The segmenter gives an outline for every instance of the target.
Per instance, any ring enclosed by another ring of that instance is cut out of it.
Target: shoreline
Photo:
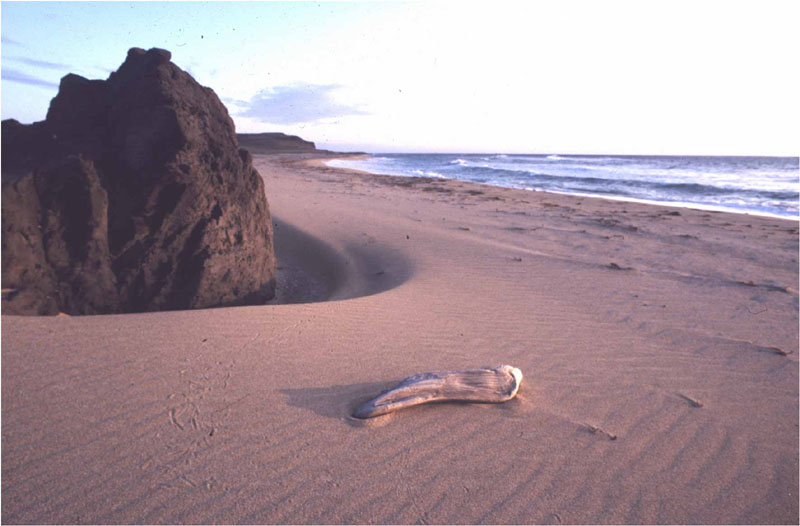
[[[22,523],[762,523],[798,523],[798,229],[795,222],[486,186],[454,180],[368,175],[325,166],[317,155],[254,155],[272,210],[283,304],[99,316],[51,317],[2,316],[3,522]],[[437,404],[418,406],[367,422],[353,422],[352,410],[406,377],[419,372],[494,367],[502,363],[518,367],[525,376],[516,398],[504,404]]]
[[[342,155],[321,160],[329,167],[357,172],[372,175],[399,177],[427,177],[433,179],[445,179],[461,181],[486,186],[502,188],[509,188],[533,192],[544,192],[554,194],[628,202],[678,208],[747,215],[780,219],[796,222],[800,222],[800,216],[790,217],[768,212],[752,211],[744,211],[722,205],[710,205],[676,201],[660,201],[621,196],[596,194],[579,192],[562,192],[544,189],[526,188],[511,186],[503,186],[464,180],[456,178],[427,176],[423,175],[415,176],[400,174],[389,174],[348,167],[341,167],[329,164],[328,161],[343,160],[366,160],[382,154],[361,154],[351,157],[344,154]],[[582,155],[574,154],[565,157],[593,157],[602,158],[606,157],[637,158],[659,157],[660,156],[618,155],[614,156],[602,155]],[[681,156],[702,158],[717,157],[750,159],[759,158],[774,158],[766,156]],[[479,155],[499,155],[497,154],[475,154]],[[440,154],[444,155],[458,155],[456,154]],[[773,157],[783,159],[788,157]]]

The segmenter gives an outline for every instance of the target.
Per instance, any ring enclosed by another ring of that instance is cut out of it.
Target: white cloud
[[[31,66],[47,69],[50,69],[64,72],[65,74],[71,70],[71,66],[66,64],[61,63],[19,56],[9,57],[9,58],[14,61]]]
[[[287,125],[316,122],[327,119],[337,119],[345,116],[366,114],[364,111],[355,106],[335,101],[333,94],[340,86],[333,84],[322,85],[304,84],[272,87],[258,92],[248,101],[235,101],[232,105],[232,111],[235,115],[252,119],[264,123]]]
[[[54,88],[58,88],[58,83],[50,81],[10,68],[4,68],[2,70],[2,79],[8,81],[39,87],[50,89]]]

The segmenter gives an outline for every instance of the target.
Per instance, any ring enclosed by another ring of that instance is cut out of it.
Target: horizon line
[[[530,152],[472,151],[381,151],[357,150],[339,151],[325,146],[317,148],[330,151],[334,153],[360,153],[374,155],[390,155],[394,154],[401,155],[506,155],[555,156],[610,157],[712,157],[747,158],[767,158],[800,159],[800,154],[790,155],[748,154],[680,154],[662,153],[654,154],[632,153],[571,153],[549,152]]]

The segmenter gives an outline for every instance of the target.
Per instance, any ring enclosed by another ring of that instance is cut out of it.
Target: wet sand
[[[279,299],[267,306],[87,317],[2,317],[2,519],[4,523],[798,523],[798,222],[489,187],[456,181],[376,176],[325,167],[315,155],[256,156],[276,223],[279,276]],[[504,404],[425,404],[366,422],[349,417],[355,407],[413,373],[501,365],[520,367],[525,377],[516,399]]]

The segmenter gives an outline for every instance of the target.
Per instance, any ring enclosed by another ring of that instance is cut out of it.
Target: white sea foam
[[[800,217],[794,217],[762,211],[745,209],[722,205],[698,203],[686,201],[672,201],[644,199],[630,197],[605,195],[582,192],[569,192],[549,189],[543,191],[560,194],[596,198],[614,201],[630,202],[682,208],[686,208],[698,210],[723,212],[740,213],[752,215],[799,221]]]
[[[496,168],[497,164],[493,165],[487,162],[478,162],[462,159],[461,158],[450,161],[450,164],[455,164],[464,167],[473,167],[493,169],[498,169]],[[481,160],[488,160],[488,158],[481,158]]]
[[[402,176],[408,174],[393,172],[387,167],[371,163],[372,159],[359,160],[339,159],[332,159],[323,162],[325,165],[330,167],[357,170],[377,175],[385,174]]]
[[[413,174],[426,177],[441,178],[445,178],[447,177],[442,174],[434,171],[429,171],[423,170],[416,169],[412,170]]]

